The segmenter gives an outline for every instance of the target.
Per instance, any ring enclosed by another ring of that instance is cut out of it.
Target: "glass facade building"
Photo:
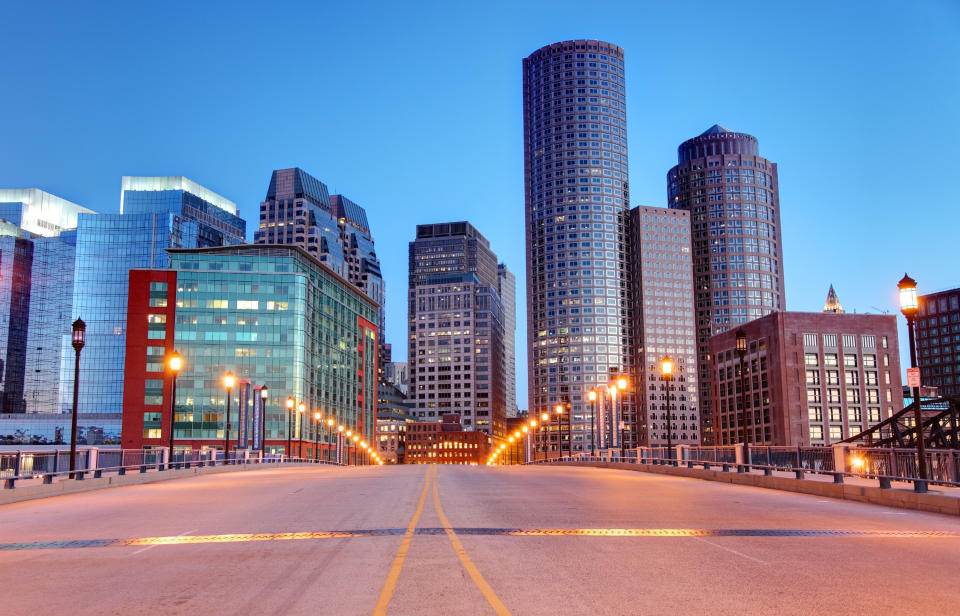
[[[240,244],[244,242],[245,222],[239,217],[234,203],[183,177],[126,177],[122,178],[121,213],[106,215],[80,215],[78,220],[73,291],[73,317],[82,318],[86,324],[86,345],[82,352],[78,411],[115,417],[109,430],[119,430],[123,400],[124,362],[129,272],[135,268],[166,268],[170,265],[166,248],[189,248]],[[67,338],[63,344],[61,408],[68,412],[72,404],[73,351]]]
[[[568,405],[572,413],[572,452],[589,448],[591,412],[588,391],[608,384],[613,376],[629,373],[632,358],[630,349],[629,280],[627,227],[629,193],[623,48],[598,40],[572,40],[544,46],[523,60],[523,116],[525,175],[525,213],[527,260],[528,400],[531,417],[553,409],[558,404]],[[549,430],[549,449],[556,455],[561,445],[558,429]],[[630,405],[632,384],[625,401]]]
[[[222,449],[225,429],[226,393],[222,379],[229,370],[238,378],[231,400],[231,447],[254,447],[252,399],[262,385],[268,387],[265,421],[267,451],[286,451],[289,436],[293,454],[314,457],[314,441],[322,443],[320,456],[330,459],[334,433],[322,423],[319,430],[312,418],[316,411],[358,433],[372,445],[376,413],[376,304],[299,246],[245,246],[202,249],[170,249],[170,270],[132,270],[127,325],[123,439],[124,447],[167,446],[171,397],[171,375],[165,371],[165,358],[175,350],[183,357],[183,368],[177,379],[175,430],[176,448]],[[308,410],[301,418],[289,415],[285,403],[289,396]],[[302,435],[303,451],[297,452]]]
[[[678,164],[667,173],[669,207],[690,211],[693,237],[694,282],[696,291],[698,362],[701,408],[711,408],[711,381],[709,343],[711,336],[785,308],[777,164],[760,156],[756,137],[715,125],[702,134],[684,142],[678,147]],[[711,417],[703,416],[702,440],[705,445],[714,444]]]

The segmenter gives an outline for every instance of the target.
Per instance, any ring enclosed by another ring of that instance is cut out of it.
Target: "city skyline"
[[[666,206],[664,178],[682,141],[717,123],[759,138],[764,156],[779,163],[787,311],[818,311],[826,285],[834,283],[848,310],[896,313],[895,282],[906,269],[926,293],[958,286],[948,261],[938,258],[948,244],[952,195],[943,189],[951,171],[946,147],[959,135],[946,110],[960,90],[953,72],[960,50],[955,34],[957,7],[935,2],[915,10],[872,5],[868,15],[854,7],[822,7],[703,9],[704,20],[690,23],[682,46],[672,45],[665,25],[678,21],[669,8],[626,9],[622,25],[570,7],[560,19],[541,20],[540,12],[526,6],[514,11],[501,44],[491,48],[480,24],[504,19],[476,14],[466,29],[431,30],[430,42],[466,48],[453,60],[428,53],[428,43],[417,39],[434,21],[393,34],[395,23],[413,25],[422,17],[416,7],[399,16],[388,10],[364,25],[345,13],[323,13],[346,25],[322,51],[299,46],[222,59],[221,47],[232,47],[231,32],[253,34],[277,17],[237,9],[235,30],[217,33],[187,50],[144,51],[142,41],[163,35],[164,22],[139,21],[135,32],[115,29],[119,22],[66,9],[44,19],[44,37],[28,26],[40,20],[33,7],[10,7],[11,21],[24,25],[10,36],[13,61],[0,68],[0,77],[13,90],[32,94],[0,101],[0,133],[17,146],[0,153],[0,187],[36,187],[102,213],[117,213],[116,180],[122,175],[185,175],[236,202],[245,221],[256,222],[265,172],[290,164],[309,169],[366,207],[387,284],[387,333],[397,359],[406,355],[404,329],[406,241],[416,224],[455,218],[471,220],[483,230],[524,289],[520,59],[541,46],[563,39],[599,38],[624,48],[632,179],[630,205]],[[253,88],[314,66],[322,99],[280,102]],[[708,67],[697,63],[726,27],[752,28],[753,40],[722,40],[727,54]],[[691,65],[705,67],[697,88],[718,93],[705,105],[702,96],[664,96],[682,89]],[[411,73],[432,92],[381,97],[405,85]],[[525,353],[517,366],[518,400],[527,400]],[[872,251],[877,236],[898,234],[890,241],[904,250]],[[144,77],[170,65],[185,67],[183,77]],[[199,26],[215,18],[215,11],[199,6],[190,15]],[[754,27],[777,18],[792,20],[793,30]],[[209,84],[183,99],[179,80]],[[517,341],[526,341],[524,309],[519,303]],[[300,52],[299,60],[281,69],[274,60]],[[882,33],[896,30],[902,45],[888,46]],[[408,46],[405,58],[391,57],[390,45]],[[748,96],[727,96],[732,78]],[[394,233],[396,212],[408,218],[400,233]],[[444,123],[458,121],[462,131],[443,130]],[[834,270],[833,262],[868,265]],[[315,147],[311,140],[335,142],[337,147]],[[919,207],[939,221],[912,215]],[[120,37],[109,45],[90,41]],[[361,45],[335,44],[355,38]],[[340,88],[351,96],[329,96]],[[670,48],[669,61],[657,51]]]

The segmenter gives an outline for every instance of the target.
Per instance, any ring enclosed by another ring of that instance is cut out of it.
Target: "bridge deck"
[[[0,568],[17,587],[3,599],[6,613],[121,613],[152,608],[157,613],[369,614],[389,603],[389,614],[652,614],[673,612],[809,614],[812,610],[867,614],[880,604],[886,612],[955,613],[954,573],[960,566],[960,521],[952,517],[676,477],[602,469],[562,467],[405,467],[275,469],[201,477],[79,494],[0,506]]]

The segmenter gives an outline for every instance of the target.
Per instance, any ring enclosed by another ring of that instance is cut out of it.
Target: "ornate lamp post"
[[[69,469],[70,471],[69,478],[73,479],[74,475],[76,460],[77,428],[78,416],[78,395],[80,360],[80,353],[85,344],[85,323],[79,318],[72,323],[72,345],[75,351],[75,367],[73,397],[73,404],[71,426],[71,440]]]
[[[326,423],[328,428],[329,440],[333,440],[333,427],[335,423],[334,418],[327,418]],[[324,460],[328,459],[327,458],[327,452],[324,453]],[[328,448],[329,450],[329,445]]]
[[[545,412],[541,414],[541,446],[543,450],[544,455],[544,459],[547,459],[548,443],[546,438],[550,435],[546,431],[548,427],[548,423],[550,419],[549,413]]]
[[[266,434],[265,427],[266,423],[265,419],[266,415],[266,404],[269,393],[268,388],[265,384],[260,388],[261,404],[261,458],[265,460],[266,450]]]
[[[319,434],[321,423],[321,414],[318,410],[314,414],[315,423],[314,430],[315,441],[314,454],[314,460],[319,460]]]
[[[337,430],[337,435],[336,437],[337,441],[336,446],[337,454],[337,458],[342,465],[343,458],[341,449],[342,445],[342,437],[344,430],[344,425],[338,425]]]
[[[667,437],[668,458],[671,464],[676,466],[676,462],[673,455],[672,434],[672,421],[670,403],[671,388],[670,383],[672,379],[674,368],[673,360],[668,356],[662,359],[660,363],[660,369],[666,383]]]
[[[303,438],[303,416],[306,409],[305,403],[301,402],[297,408],[298,419],[297,419],[299,439],[298,452],[298,458],[303,458],[302,452]]]
[[[562,458],[562,421],[564,412],[566,410],[568,426],[568,455],[572,458],[572,418],[571,407],[568,401],[566,405],[562,404],[558,404],[555,409],[555,411],[558,417],[558,436],[560,440],[559,447],[560,453]]]
[[[916,287],[916,282],[905,273],[904,277],[898,283],[900,305],[901,311],[907,320],[911,369],[917,369],[916,343],[915,338],[916,318],[919,308]],[[918,473],[920,481],[914,483],[914,491],[919,492],[926,492],[927,470],[926,466],[924,437],[922,427],[922,408],[919,386],[913,388],[917,457]]]
[[[747,423],[748,416],[747,407],[746,385],[745,370],[745,357],[747,350],[747,345],[746,334],[743,328],[741,327],[736,330],[736,352],[739,358],[740,374],[741,406],[741,429],[742,439],[744,446],[744,465],[748,471],[751,463],[750,456],[750,434]],[[752,424],[749,429],[752,431]]]
[[[292,420],[294,411],[295,403],[294,399],[292,397],[288,397],[286,401],[286,407],[288,411],[288,416],[287,445],[285,453],[288,457],[292,455],[291,449],[292,425]]]
[[[182,367],[182,357],[174,350],[167,360],[168,368],[171,374],[172,381],[169,430],[169,451],[168,468],[172,468],[174,453],[174,428],[175,416],[176,394],[176,381],[178,374]]]
[[[229,370],[224,377],[224,383],[227,393],[225,422],[226,426],[224,438],[224,465],[228,464],[229,452],[229,438],[231,426],[230,419],[231,391],[235,384],[235,377]]]
[[[617,378],[616,383],[616,387],[620,393],[619,399],[620,401],[620,411],[619,415],[620,419],[620,433],[621,455],[621,459],[623,459],[625,455],[625,442],[624,435],[625,423],[623,417],[623,403],[624,395],[627,385],[627,379],[622,376]]]

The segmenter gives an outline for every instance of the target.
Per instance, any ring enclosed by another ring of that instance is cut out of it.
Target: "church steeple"
[[[823,310],[824,313],[839,313],[841,314],[845,312],[839,300],[832,284],[831,283]]]

